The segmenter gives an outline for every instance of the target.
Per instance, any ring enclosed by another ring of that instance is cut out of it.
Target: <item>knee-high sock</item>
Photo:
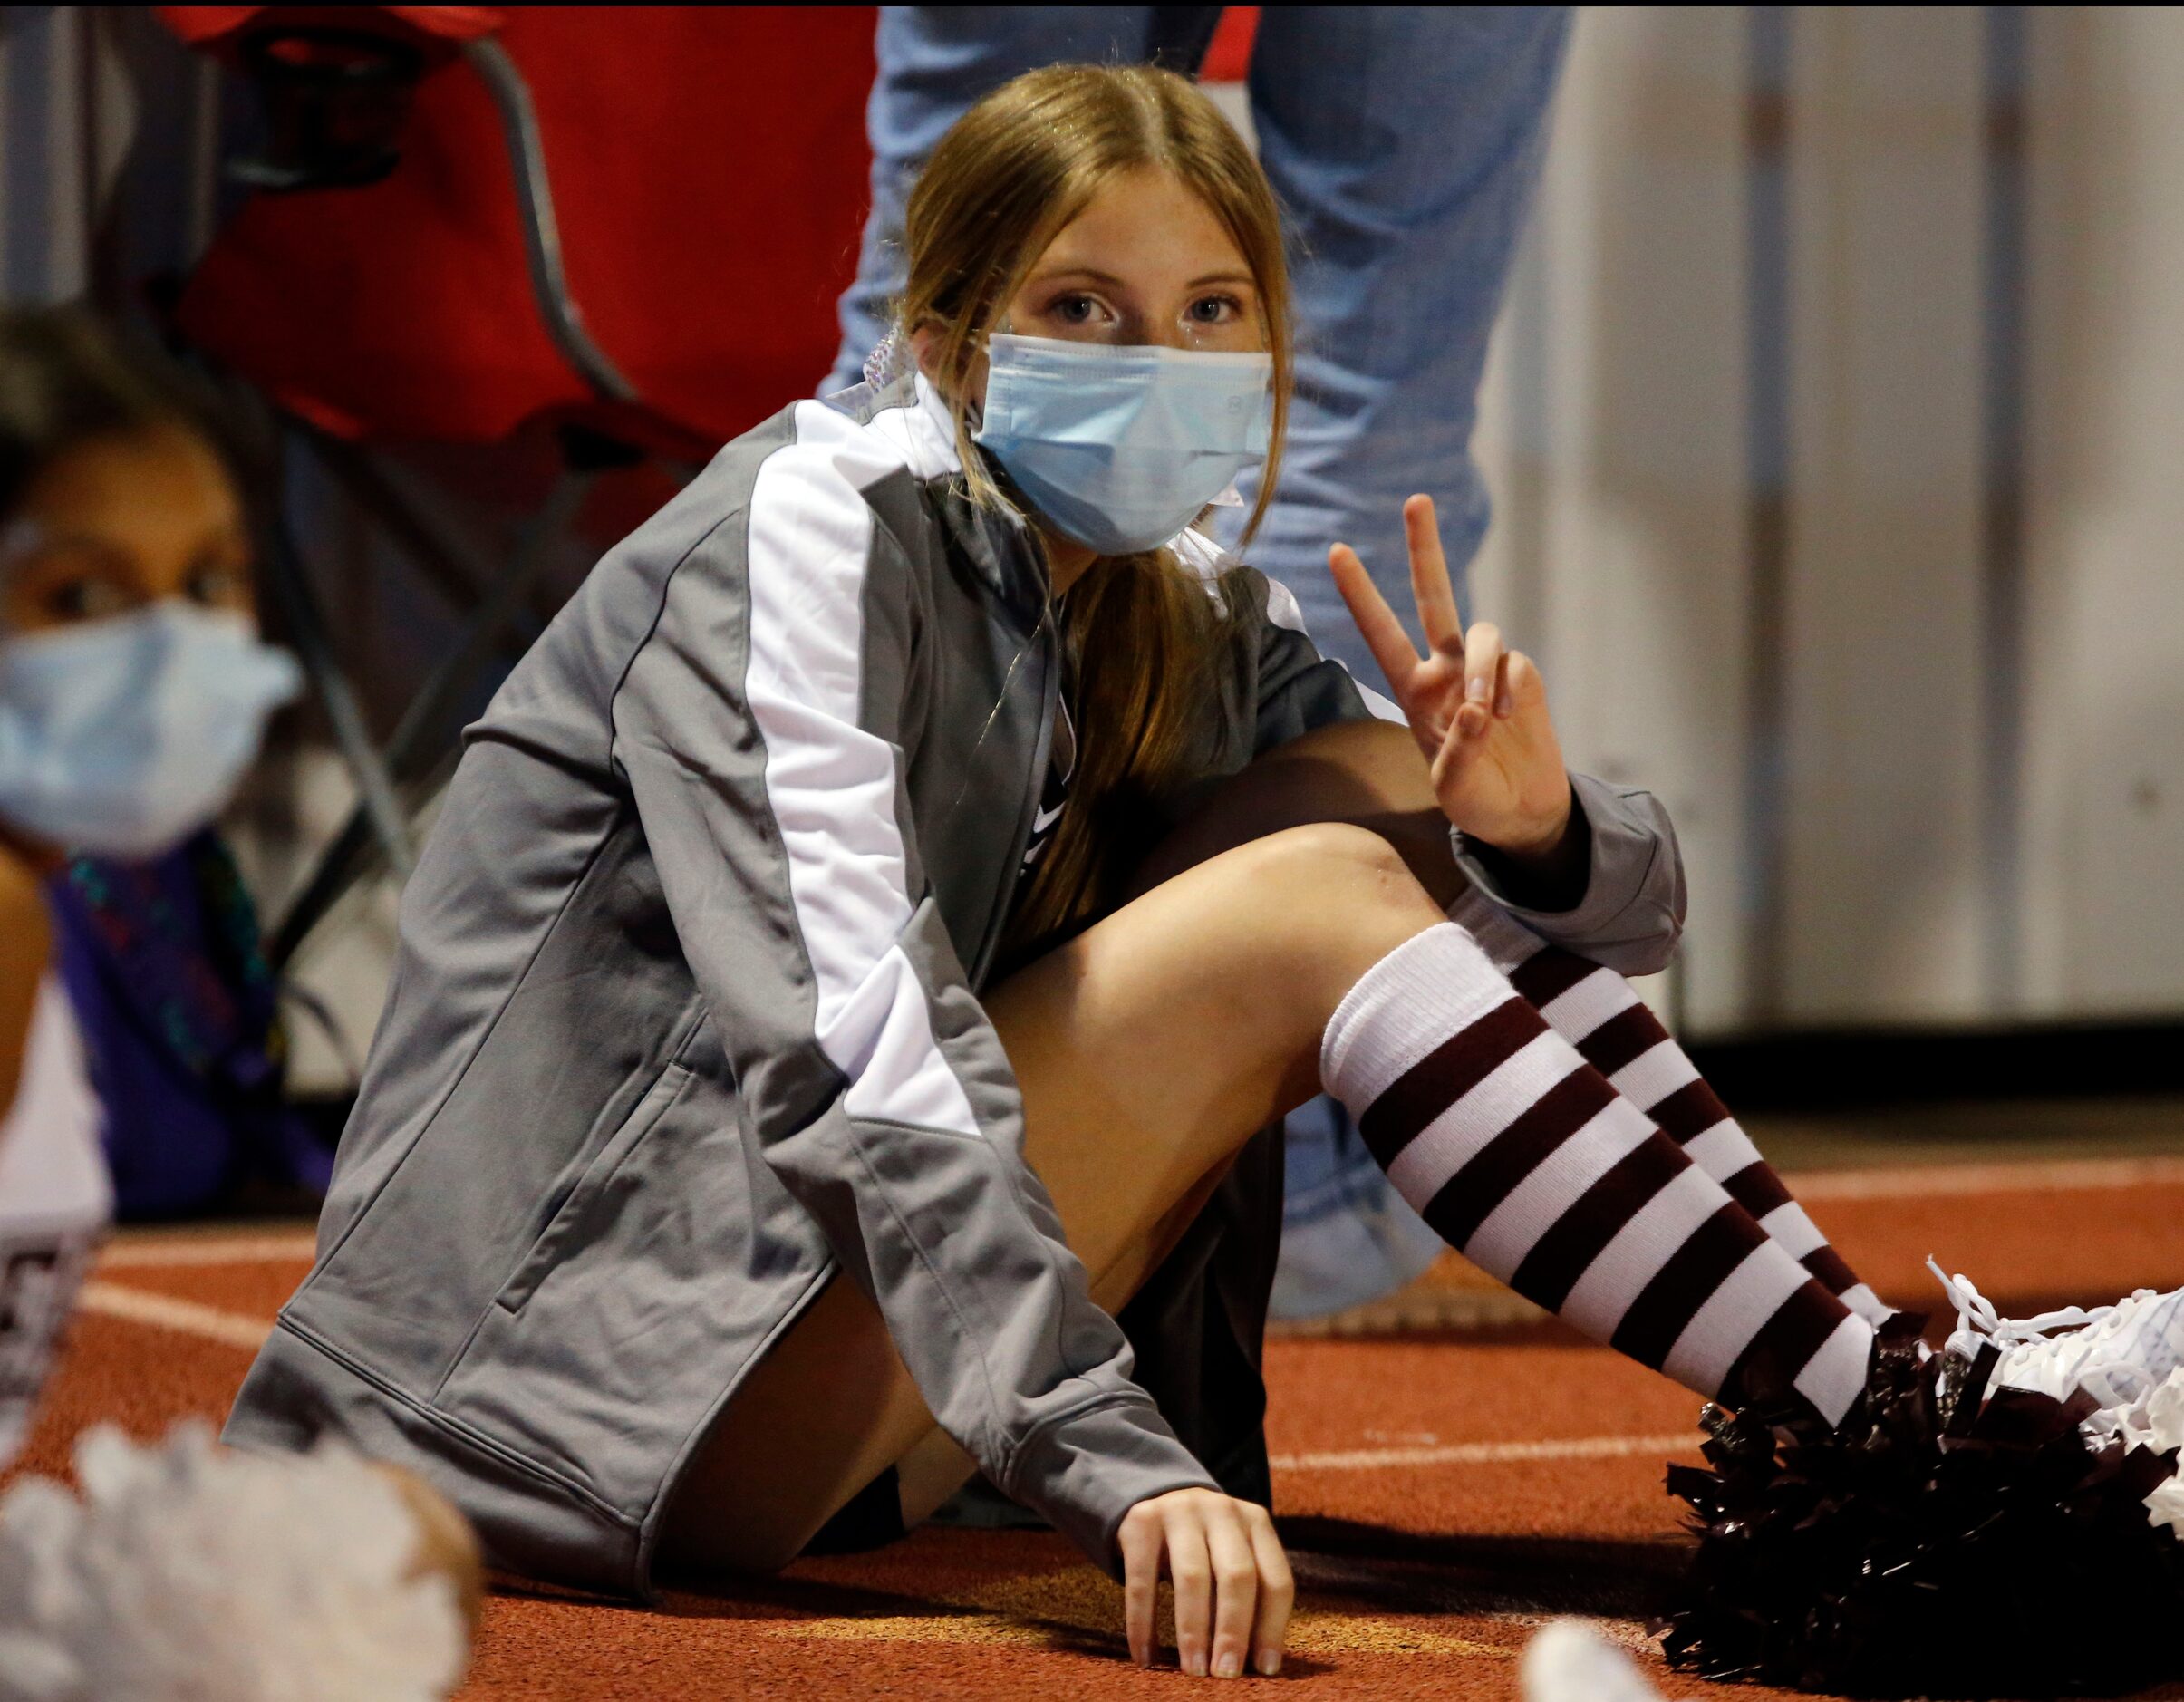
[[[1839,1421],[1863,1387],[1873,1330],[1764,1231],[1752,1214],[1544,1021],[1461,926],[1444,923],[1412,939],[1366,972],[1329,1020],[1321,1046],[1322,1081],[1356,1117],[1364,1138],[1399,1191],[1438,1233],[1483,1269],[1591,1335],[1708,1397],[1743,1401],[1759,1368],[1798,1390],[1829,1423]]]
[[[1449,912],[1552,1026],[1759,1221],[1764,1230],[1851,1309],[1877,1324],[1891,1310],[1856,1274],[1794,1198],[1677,1041],[1619,973],[1545,943],[1472,890]]]

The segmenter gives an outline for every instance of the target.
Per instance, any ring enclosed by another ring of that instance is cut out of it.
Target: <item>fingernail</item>
[[[1193,1650],[1184,1658],[1183,1664],[1187,1674],[1193,1677],[1203,1677],[1207,1675],[1206,1660],[1203,1652]]]
[[[1266,1650],[1258,1654],[1256,1665],[1261,1675],[1269,1678],[1278,1676],[1281,1666],[1281,1657],[1279,1651]]]
[[[1469,701],[1483,703],[1487,700],[1490,688],[1489,682],[1483,677],[1471,679],[1467,684],[1467,698]]]
[[[1242,1661],[1239,1655],[1232,1651],[1221,1655],[1215,1666],[1215,1676],[1222,1678],[1233,1678],[1241,1676]]]
[[[1496,712],[1500,717],[1508,718],[1513,714],[1513,699],[1508,692],[1503,692],[1497,701]]]

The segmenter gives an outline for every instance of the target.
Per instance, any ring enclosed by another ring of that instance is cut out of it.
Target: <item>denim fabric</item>
[[[1398,1194],[1376,1163],[1342,1106],[1324,1095],[1289,1115],[1283,1130],[1287,1165],[1280,1251],[1269,1304],[1270,1317],[1290,1320],[1326,1316],[1384,1296],[1424,1272],[1442,1250],[1441,1239]]]
[[[1260,155],[1288,219],[1300,338],[1297,382],[1278,500],[1250,552],[1252,563],[1295,591],[1316,643],[1376,688],[1384,683],[1326,572],[1326,547],[1338,538],[1356,546],[1393,606],[1408,619],[1412,606],[1398,505],[1416,490],[1435,497],[1462,607],[1466,567],[1486,531],[1490,504],[1468,449],[1489,337],[1541,158],[1547,111],[1570,24],[1567,8],[1265,7],[1251,60],[1249,94]],[[982,94],[1028,68],[1074,61],[1197,63],[1218,7],[887,8],[880,14],[877,78],[869,107],[874,190],[857,279],[840,303],[844,340],[828,391],[856,382],[901,286],[904,202],[919,165],[952,121]],[[1329,1311],[1397,1285],[1421,1267],[1425,1235],[1337,1114],[1311,1107],[1290,1126],[1288,1202],[1276,1315]],[[1232,531],[1245,510],[1222,513]]]

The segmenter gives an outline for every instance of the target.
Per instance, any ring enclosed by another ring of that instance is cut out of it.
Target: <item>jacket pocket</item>
[[[495,1296],[495,1304],[507,1312],[519,1310],[546,1274],[575,1246],[581,1244],[592,1210],[617,1171],[686,1088],[694,1073],[686,1065],[670,1064],[586,1168],[509,1278]]]

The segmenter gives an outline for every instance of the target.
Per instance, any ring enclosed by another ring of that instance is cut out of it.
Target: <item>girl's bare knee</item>
[[[1399,944],[1443,919],[1443,914],[1388,840],[1367,828],[1342,823],[1316,823],[1286,830],[1239,848],[1217,859],[1232,883],[1226,896],[1240,906],[1241,924],[1255,961],[1307,1015],[1339,997],[1366,968]]]
[[[1431,921],[1440,912],[1389,840],[1371,829],[1348,823],[1319,822],[1290,828],[1237,848],[1222,860],[1239,859],[1237,872],[1250,890],[1277,903],[1295,903],[1314,913],[1340,908],[1354,913],[1378,908]]]

